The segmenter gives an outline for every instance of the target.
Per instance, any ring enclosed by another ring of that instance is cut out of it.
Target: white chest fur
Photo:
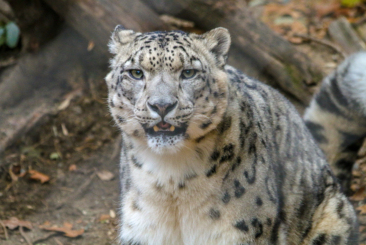
[[[220,186],[222,182],[222,177],[220,173],[211,178],[207,178],[205,174],[206,167],[204,161],[193,154],[182,157],[177,156],[170,158],[153,155],[145,151],[145,154],[139,154],[138,159],[144,163],[141,168],[132,167],[131,172],[133,187],[123,198],[123,218],[121,235],[123,240],[139,242],[143,244],[160,245],[231,244],[238,240],[239,233],[231,227],[232,214],[221,210],[219,214],[216,213],[218,198],[221,194]],[[213,216],[220,215],[220,219]]]

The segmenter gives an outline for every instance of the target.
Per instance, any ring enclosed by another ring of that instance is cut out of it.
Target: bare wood
[[[55,111],[55,103],[62,98],[62,95],[73,89],[73,86],[82,86],[82,84],[73,85],[83,74],[83,69],[97,69],[94,67],[107,66],[107,60],[97,59],[95,53],[86,51],[87,42],[74,30],[69,27],[60,33],[60,35],[37,53],[28,54],[19,59],[17,64],[9,68],[0,75],[0,108],[1,112],[0,121],[0,154],[9,146],[18,140],[20,136],[28,132],[34,127],[42,123],[47,117],[47,116]]]
[[[194,21],[198,26],[205,29],[209,29],[220,26],[227,28],[231,32],[233,41],[233,46],[237,46],[242,51],[244,55],[249,56],[256,63],[264,62],[263,67],[263,72],[268,74],[267,80],[273,79],[281,89],[293,95],[305,104],[309,102],[312,92],[310,86],[321,81],[323,74],[319,67],[304,54],[300,52],[291,44],[275,33],[264,24],[254,18],[243,3],[242,1],[226,1],[214,0],[210,1],[202,0],[189,1],[185,0],[177,0],[173,1],[167,0],[156,1],[142,0],[153,9],[160,14],[168,14]]]
[[[72,76],[71,72],[87,62],[86,55],[94,55],[86,50],[87,42],[75,31],[69,27],[60,33],[60,35],[38,52],[24,55],[18,60],[16,65],[1,73],[0,78],[0,108],[3,109],[13,107],[21,101],[42,89],[46,89],[47,86],[66,86],[65,81],[69,81]],[[99,64],[107,64],[107,60],[103,61],[99,60],[94,60],[91,62],[99,62]],[[71,76],[68,79],[67,75]]]
[[[298,37],[318,43],[328,47],[332,49],[341,55],[342,55],[343,58],[346,58],[347,55],[341,48],[334,44],[326,40],[319,39],[311,36],[299,34],[295,34],[292,36],[297,37]]]
[[[116,25],[120,24],[128,29],[132,29],[136,31],[144,31],[163,30],[169,28],[159,18],[159,16],[139,0],[126,0],[126,1],[110,0],[44,0],[51,8],[64,18],[66,22],[70,25],[87,39],[94,42],[99,49],[105,54],[107,53],[107,44],[111,34]]]
[[[105,45],[108,41],[111,32],[116,24],[122,24],[127,28],[139,31],[165,30],[169,29],[150,8],[154,8],[158,13],[165,13],[194,21],[202,28],[209,29],[219,26],[227,27],[233,34],[233,45],[243,50],[243,54],[251,58],[259,67],[260,72],[267,74],[268,80],[273,79],[285,91],[293,95],[305,104],[309,102],[312,92],[308,86],[314,84],[322,79],[323,75],[320,69],[303,54],[298,51],[293,46],[250,15],[245,7],[237,1],[237,5],[228,11],[226,7],[217,6],[223,1],[216,0],[208,2],[204,0],[190,1],[181,0],[171,1],[152,1],[144,0],[144,4],[139,0],[126,0],[122,3],[116,0],[109,1],[105,0],[82,0],[78,1],[72,0],[44,0],[72,26],[88,39],[95,42],[106,53]],[[125,5],[129,8],[127,12]]]
[[[342,17],[337,20],[332,22],[329,27],[329,33],[332,38],[348,55],[362,50],[366,49],[366,45],[365,44],[360,38],[345,17]]]
[[[259,65],[258,70],[267,75],[268,80],[274,80],[280,88],[296,97],[300,101],[305,104],[309,103],[312,91],[308,86],[316,83],[322,79],[323,75],[319,67],[308,59],[306,55],[301,53],[293,46],[250,15],[244,5],[238,0],[235,7],[220,6],[217,4],[227,4],[218,0],[209,1],[201,0],[194,1],[178,0],[173,1],[167,0],[160,1],[138,0],[126,0],[122,3],[117,0],[57,0],[43,0],[48,4],[72,26],[89,40],[94,42],[106,53],[106,46],[111,32],[116,24],[121,24],[127,28],[139,31],[165,30],[170,29],[159,18],[152,8],[160,14],[164,13],[191,20],[204,29],[209,29],[219,26],[227,27],[233,34],[233,45],[243,50],[243,54],[251,58],[255,63]]]

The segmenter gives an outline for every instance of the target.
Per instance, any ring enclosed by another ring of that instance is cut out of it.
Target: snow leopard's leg
[[[325,154],[330,165],[333,171],[341,183],[345,192],[349,192],[352,167],[356,159],[357,154],[366,135],[366,52],[362,52],[352,55],[347,59],[331,74],[325,78],[319,91],[314,97],[305,113],[304,118],[308,128]]]
[[[320,205],[313,215],[313,225],[308,234],[302,242],[302,245],[316,244],[329,245],[355,245],[359,244],[358,237],[358,225],[356,216],[353,208],[351,204],[343,194],[337,192],[332,194],[328,193],[328,195]]]

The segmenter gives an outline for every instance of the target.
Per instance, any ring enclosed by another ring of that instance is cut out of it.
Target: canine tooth
[[[175,130],[175,126],[171,125],[170,130],[170,131],[174,131]]]
[[[156,124],[153,128],[153,129],[155,132],[159,131],[158,125],[157,127]]]

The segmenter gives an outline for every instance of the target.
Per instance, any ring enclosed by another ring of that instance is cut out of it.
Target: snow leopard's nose
[[[177,107],[178,103],[176,100],[174,103],[169,103],[160,101],[155,103],[150,103],[148,102],[147,104],[150,110],[154,111],[160,115],[163,120],[165,116],[166,115]]]

